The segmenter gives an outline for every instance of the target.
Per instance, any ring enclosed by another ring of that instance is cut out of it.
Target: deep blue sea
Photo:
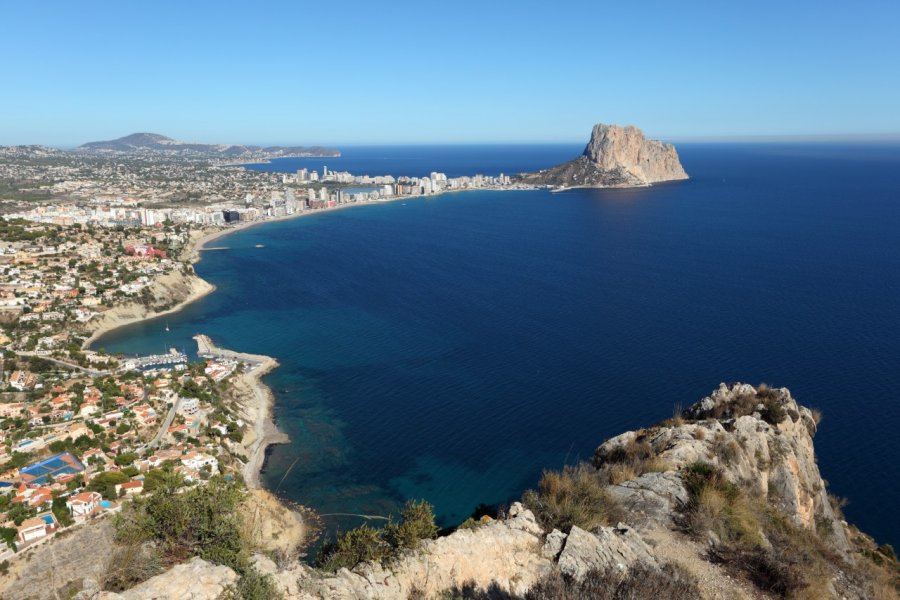
[[[276,418],[293,442],[273,449],[263,477],[269,488],[323,513],[387,514],[408,498],[428,498],[445,526],[464,520],[477,504],[507,502],[535,483],[541,470],[588,457],[606,437],[658,421],[709,393],[723,380],[788,386],[801,403],[821,409],[825,416],[816,439],[820,467],[834,494],[848,497],[847,518],[883,542],[900,543],[900,403],[900,145],[681,145],[678,149],[691,180],[640,189],[464,193],[357,208],[256,227],[219,240],[196,267],[219,290],[176,315],[112,332],[96,345],[120,352],[155,351],[167,346],[194,348],[190,336],[201,331],[226,347],[275,356],[283,365],[266,378],[277,395]],[[292,170],[306,165],[373,174],[494,173],[546,167],[579,153],[578,146],[352,148],[340,159],[288,159],[252,168]],[[353,518],[325,517],[328,526],[345,528],[358,524]]]

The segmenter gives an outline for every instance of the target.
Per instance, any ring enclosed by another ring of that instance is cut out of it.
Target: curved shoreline
[[[535,186],[492,188],[468,188],[442,191],[437,193],[408,196],[399,196],[377,201],[345,204],[313,210],[299,211],[292,214],[252,221],[211,231],[197,230],[197,235],[190,240],[183,259],[193,266],[201,260],[201,253],[207,244],[217,239],[257,226],[365,206],[375,206],[399,201],[427,199],[455,193],[474,191],[531,191],[543,188]],[[200,293],[192,294],[180,301],[173,307],[164,311],[149,312],[142,316],[120,318],[111,323],[101,325],[91,333],[81,346],[85,351],[98,339],[106,334],[126,326],[178,312],[193,302],[215,291],[216,287],[200,277],[194,272],[188,276],[199,281],[206,289]],[[140,305],[130,303],[115,307],[101,314],[101,319],[106,315],[115,311],[126,312]],[[157,283],[156,279],[150,285],[152,289]]]

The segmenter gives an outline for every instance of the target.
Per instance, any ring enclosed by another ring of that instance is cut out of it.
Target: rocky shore
[[[208,336],[200,334],[193,337],[198,344],[198,354],[214,356],[242,361],[254,365],[233,378],[228,394],[240,407],[240,416],[249,426],[241,444],[248,459],[242,470],[242,475],[249,488],[260,488],[259,476],[265,460],[267,446],[289,442],[287,435],[277,429],[273,418],[274,396],[270,388],[261,381],[264,376],[278,366],[278,362],[271,357],[233,351],[217,347]]]

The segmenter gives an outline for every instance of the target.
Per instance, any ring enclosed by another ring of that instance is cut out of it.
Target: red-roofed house
[[[74,517],[85,517],[89,516],[99,509],[102,496],[97,492],[89,491],[87,492],[82,492],[71,497],[66,502],[66,506]]]

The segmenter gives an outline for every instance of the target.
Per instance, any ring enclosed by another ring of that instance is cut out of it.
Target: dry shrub
[[[694,500],[687,516],[687,522],[689,530],[699,537],[716,529],[728,502],[725,497],[711,486],[704,487]]]
[[[679,427],[685,423],[684,412],[681,403],[679,401],[673,405],[673,413],[672,417],[659,423],[660,426],[665,427]]]
[[[669,471],[673,469],[672,465],[666,460],[658,456],[654,456],[642,462],[639,469],[640,474]]]
[[[857,565],[857,569],[853,576],[859,581],[865,597],[874,600],[897,600],[900,596],[900,566],[895,560],[889,563],[876,564],[862,561]]]
[[[601,470],[601,477],[607,481],[610,485],[618,485],[626,481],[632,480],[646,473],[665,472],[673,469],[672,465],[666,460],[657,456],[651,456],[651,457],[624,463],[618,463],[605,465]]]
[[[660,425],[667,427],[679,427],[685,424],[685,419],[681,414],[677,414],[672,417],[661,422]]]
[[[607,491],[604,483],[596,469],[585,463],[575,466],[567,466],[561,471],[545,471],[538,485],[538,490],[528,490],[523,496],[523,501],[528,508],[532,510],[543,526],[548,529],[555,528],[568,532],[573,525],[589,531],[619,520],[623,517],[622,509]]]
[[[815,408],[811,408],[810,411],[813,421],[817,426],[822,422],[823,414],[821,410]]]
[[[773,399],[778,397],[779,393],[775,389],[771,388],[768,384],[764,383],[760,383],[756,389],[756,394],[758,398],[763,400],[768,399]]]
[[[715,438],[713,449],[714,453],[722,464],[731,464],[739,458],[741,453],[741,447],[734,439],[718,431]]]
[[[603,479],[613,485],[618,485],[647,473],[656,472],[664,472],[672,469],[671,465],[665,460],[656,455],[650,443],[639,437],[626,443],[608,449],[598,450],[594,457],[593,463],[599,469]]]
[[[695,578],[680,566],[666,564],[660,570],[638,563],[624,573],[615,569],[601,571],[596,569],[589,571],[580,581],[562,574],[557,570],[552,571],[533,586],[525,596],[525,600],[617,600],[653,598],[675,600],[692,600],[701,596]]]
[[[599,467],[606,464],[610,464],[633,463],[645,460],[653,456],[654,452],[652,446],[647,442],[637,438],[626,443],[614,446],[607,451],[598,450],[594,460],[595,466]]]
[[[150,545],[137,540],[129,540],[124,543],[114,545],[111,554],[101,578],[100,584],[102,589],[117,592],[126,590],[162,572],[164,568],[159,553]]]
[[[760,528],[757,516],[744,498],[733,496],[722,490],[711,485],[707,485],[692,502],[687,521],[690,531],[700,537],[711,531],[724,543],[740,545],[753,545],[760,542]]]
[[[698,427],[694,430],[693,434],[694,438],[701,441],[705,439],[706,437],[706,431],[703,427]]]
[[[617,485],[634,479],[639,476],[638,472],[629,464],[613,464],[605,468],[604,471],[605,476],[611,485]]]
[[[689,501],[685,510],[685,523],[689,531],[698,537],[703,537],[709,532],[713,532],[724,544],[752,545],[760,543],[760,524],[756,509],[749,498],[734,484],[726,480],[720,469],[706,463],[698,462],[688,466],[681,474],[689,495]]]
[[[719,420],[729,419],[752,414],[759,403],[759,399],[756,394],[742,394],[727,402],[721,402],[716,404],[708,410],[702,411],[694,415],[696,420],[712,419]]]
[[[838,520],[845,520],[843,509],[849,504],[849,500],[843,497],[841,497],[828,493],[827,497],[833,513]]]
[[[736,548],[722,545],[716,548],[709,554],[712,560],[726,565],[732,570],[738,570],[747,576],[754,585],[761,590],[783,598],[796,597],[797,592],[807,587],[802,574],[789,563],[776,556],[774,552],[768,551],[760,547],[746,548]]]
[[[795,526],[782,515],[771,508],[760,507],[760,521],[770,545],[764,548],[760,546],[742,546],[722,544],[711,551],[711,558],[725,564],[732,572],[745,574],[760,590],[782,597],[802,600],[829,597],[828,591],[835,567],[844,568],[845,564],[837,553],[809,530]]]
[[[407,596],[407,600],[429,600],[427,593],[422,588],[415,584],[414,584],[410,590]]]
[[[788,413],[784,406],[778,398],[767,398],[763,404],[763,409],[761,412],[761,418],[771,425],[777,425],[783,421],[788,417]]]

